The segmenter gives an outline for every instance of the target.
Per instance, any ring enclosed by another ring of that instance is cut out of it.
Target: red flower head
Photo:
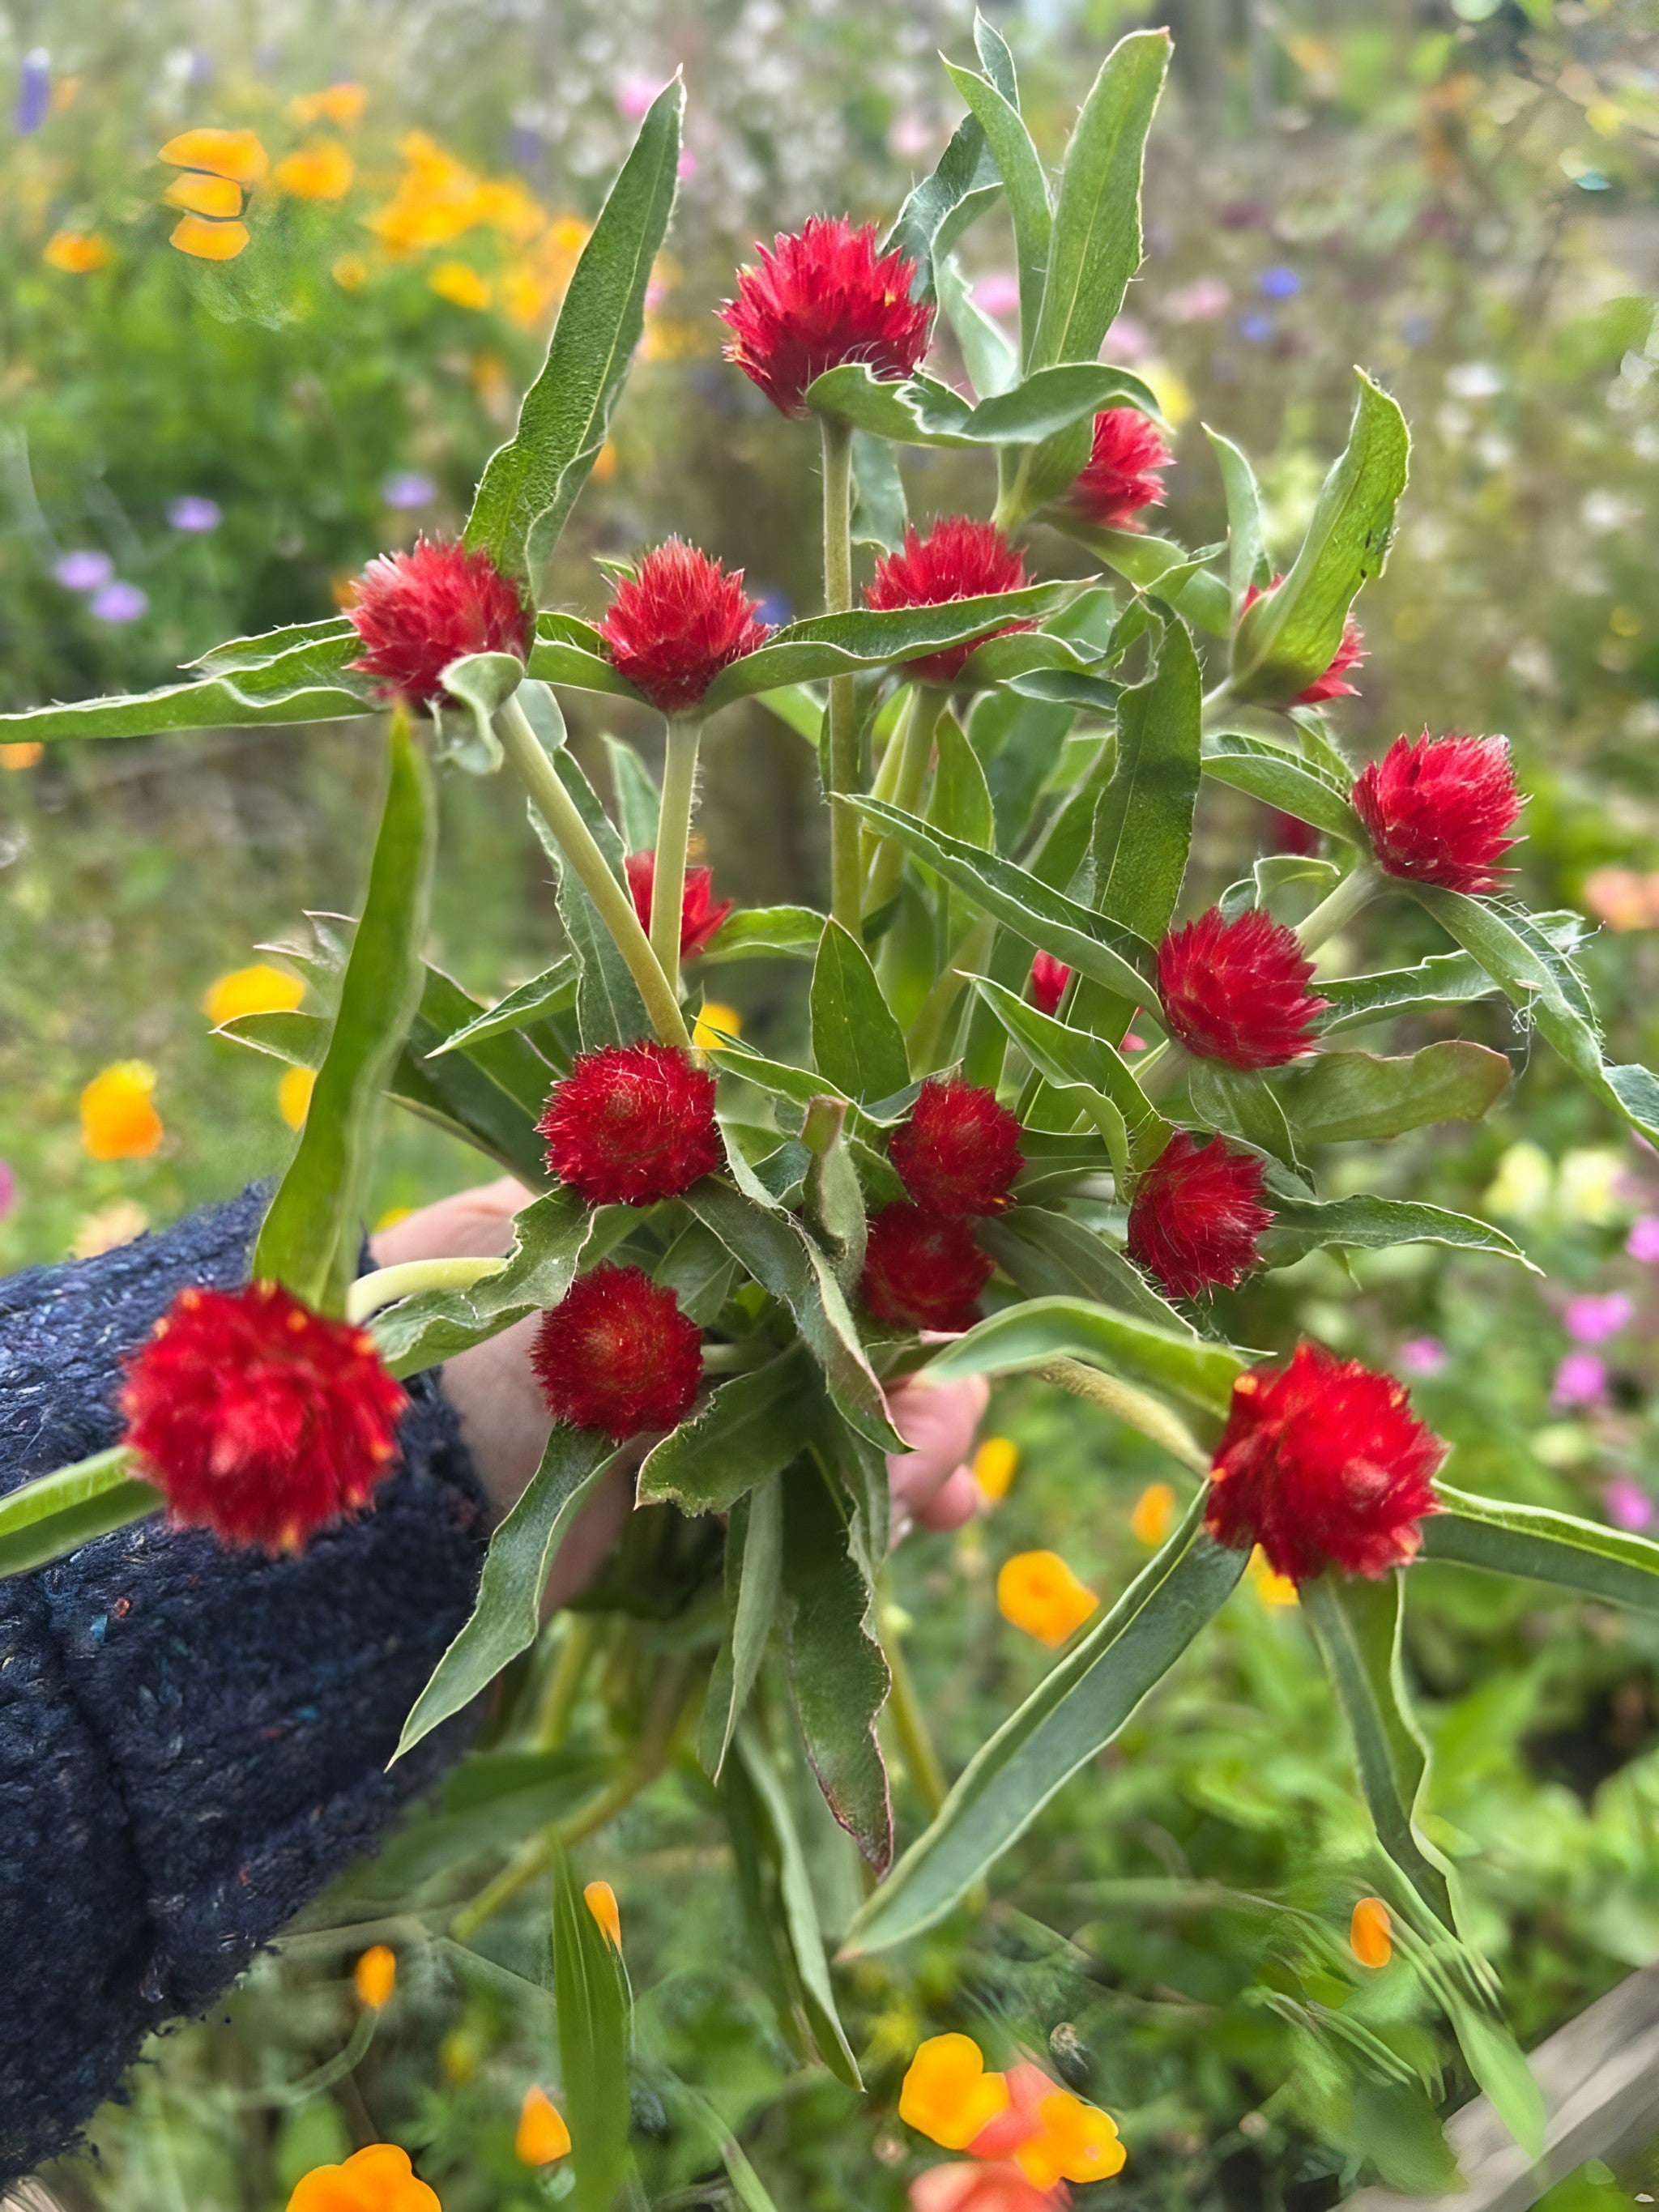
[[[1070,503],[1087,521],[1101,526],[1135,529],[1144,526],[1133,518],[1145,507],[1163,503],[1165,491],[1158,471],[1170,465],[1175,457],[1154,424],[1133,408],[1116,406],[1095,415],[1091,459],[1071,488]]]
[[[1492,891],[1508,872],[1493,865],[1516,841],[1506,835],[1521,806],[1504,738],[1452,735],[1431,739],[1426,731],[1415,744],[1401,736],[1381,760],[1366,767],[1353,787],[1353,803],[1370,834],[1376,861],[1386,873],[1472,895]]]
[[[1230,923],[1215,907],[1164,939],[1158,954],[1158,983],[1165,1023],[1176,1042],[1197,1056],[1218,1060],[1237,1068],[1257,1069],[1283,1065],[1315,1049],[1310,1024],[1328,1003],[1306,990],[1313,963],[1304,956],[1292,930],[1259,909],[1249,909]]]
[[[1439,1510],[1431,1483],[1448,1447],[1411,1413],[1407,1391],[1396,1380],[1303,1340],[1284,1369],[1253,1369],[1236,1380],[1227,1427],[1214,1457],[1206,1527],[1218,1541],[1242,1550],[1259,1542],[1273,1571],[1303,1582],[1330,1565],[1375,1578],[1410,1560],[1419,1548],[1421,1518]]]
[[[696,866],[686,870],[682,900],[680,951],[682,960],[689,960],[704,951],[734,907],[733,899],[714,900],[711,868]],[[628,855],[624,863],[627,882],[641,925],[648,932],[654,884],[655,854],[647,850]]]
[[[1352,612],[1346,618],[1338,651],[1325,671],[1288,703],[1294,705],[1315,705],[1342,696],[1358,696],[1358,687],[1343,680],[1347,672],[1366,658],[1364,633]],[[1252,585],[1248,588],[1241,613],[1247,611],[1261,595],[1261,587]],[[1283,580],[1282,574],[1274,576],[1270,589],[1276,589]]]
[[[908,1121],[894,1133],[889,1156],[915,1203],[926,1212],[946,1220],[1006,1211],[1009,1189],[1023,1165],[1019,1121],[988,1091],[957,1079],[930,1079],[923,1084]]]
[[[1034,957],[1030,972],[1030,993],[1032,1004],[1041,1012],[1050,1016],[1057,1013],[1071,975],[1070,968],[1046,951],[1038,951]]]
[[[1127,1249],[1130,1258],[1152,1273],[1170,1297],[1192,1297],[1213,1286],[1234,1287],[1255,1261],[1257,1240],[1274,1217],[1261,1202],[1263,1170],[1257,1159],[1218,1136],[1201,1146],[1183,1130],[1176,1133],[1137,1184],[1128,1218]]]
[[[768,635],[768,626],[756,619],[757,604],[742,591],[743,570],[727,574],[720,562],[675,537],[642,555],[635,574],[617,580],[613,603],[599,626],[613,665],[659,711],[669,715],[696,707],[716,677],[732,662],[753,652]]]
[[[799,234],[778,234],[771,252],[757,245],[760,266],[739,269],[736,298],[723,304],[718,314],[733,334],[726,345],[726,357],[742,369],[785,415],[804,416],[803,394],[817,376],[847,362],[862,362],[880,380],[902,380],[914,373],[927,349],[931,313],[910,296],[916,264],[896,252],[878,257],[873,224],[855,229],[846,218],[812,217]]]
[[[578,1055],[569,1074],[554,1085],[538,1130],[547,1140],[548,1168],[589,1204],[647,1205],[681,1194],[722,1164],[723,1152],[715,1118],[716,1079],[696,1068],[683,1051],[653,1040],[624,1046],[611,1046]]]
[[[1020,589],[1027,582],[1022,556],[1012,547],[994,525],[965,517],[951,517],[937,521],[926,541],[920,538],[913,525],[907,526],[902,547],[881,557],[865,593],[867,605],[875,611],[934,605]],[[915,680],[945,684],[953,682],[981,637],[905,664],[905,673]],[[1031,621],[1011,621],[992,635],[1003,635],[1033,628]]]
[[[671,1290],[659,1286],[639,1267],[604,1263],[578,1278],[559,1306],[544,1314],[534,1339],[531,1362],[554,1420],[604,1431],[619,1443],[642,1431],[673,1429],[689,1411],[701,1385],[702,1360],[700,1334]]]
[[[966,1330],[977,1319],[977,1300],[994,1267],[975,1244],[972,1231],[965,1221],[942,1219],[901,1201],[883,1207],[870,1222],[860,1289],[866,1304],[878,1319],[896,1325],[950,1331]]]
[[[427,704],[441,695],[443,668],[462,655],[483,652],[509,653],[526,659],[533,637],[533,617],[515,584],[499,571],[486,551],[467,552],[459,542],[422,539],[410,550],[380,555],[369,562],[357,582],[356,601],[347,612],[368,650],[349,666],[369,673],[386,696],[399,696],[416,704]]]
[[[230,1291],[191,1286],[179,1292],[144,1345],[126,1358],[118,1404],[126,1425],[125,1442],[143,1459],[144,1474],[161,1490],[176,1522],[210,1528],[226,1543],[276,1550],[297,1547],[318,1529],[365,1504],[397,1462],[396,1429],[407,1398],[387,1373],[367,1331],[314,1312],[276,1283],[259,1282]]]

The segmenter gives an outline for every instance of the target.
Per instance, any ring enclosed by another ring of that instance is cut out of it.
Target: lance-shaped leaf
[[[297,678],[291,687],[253,690],[227,676],[164,687],[146,693],[90,699],[0,714],[0,742],[28,742],[143,737],[172,731],[310,722],[364,715],[377,711],[366,692],[337,683]]]
[[[1227,636],[1231,626],[1228,586],[1203,565],[1211,556],[1208,553],[1192,554],[1176,543],[1146,533],[1111,529],[1086,522],[1061,502],[1052,507],[1044,519],[1054,528],[1087,549],[1106,566],[1143,593],[1155,591],[1184,617],[1214,635]]]
[[[1480,1120],[1504,1095],[1512,1078],[1507,1056],[1465,1040],[1443,1040],[1406,1057],[1389,1058],[1352,1050],[1322,1053],[1287,1070],[1276,1085],[1278,1097],[1298,1141],[1305,1147],[1324,1143],[1377,1140],[1446,1120]]]
[[[523,579],[538,599],[541,576],[568,513],[606,438],[612,412],[643,329],[645,302],[653,263],[667,231],[676,189],[684,89],[678,76],[648,109],[635,145],[606,198],[566,290],[543,368],[524,399],[514,437],[491,458],[480,481],[464,536],[468,550],[486,550],[502,570]]]
[[[781,1577],[783,1483],[781,1474],[773,1474],[734,1502],[727,1526],[724,1566],[725,1630],[705,1696],[698,1736],[698,1759],[713,1782],[720,1783],[734,1733],[758,1675],[776,1609]]]
[[[133,1458],[125,1447],[118,1446],[21,1485],[0,1498],[0,1579],[32,1571],[81,1547],[96,1538],[161,1510],[166,1503],[160,1492],[135,1474]]]
[[[472,1613],[443,1654],[404,1725],[395,1757],[402,1757],[447,1718],[467,1705],[510,1661],[533,1642],[539,1626],[541,1596],[560,1542],[615,1455],[609,1439],[597,1431],[557,1425],[552,1431],[536,1474],[496,1530],[490,1542]]]
[[[935,1353],[922,1372],[930,1382],[939,1383],[976,1374],[989,1376],[1028,1370],[1062,1358],[1074,1358],[1185,1398],[1212,1413],[1224,1415],[1230,1408],[1234,1382],[1247,1363],[1229,1346],[1199,1338],[1188,1329],[1163,1325],[1079,1298],[1045,1296],[1006,1309],[988,1317]]]
[[[339,1312],[356,1269],[362,1199],[380,1095],[403,1048],[422,988],[422,944],[425,930],[435,843],[435,814],[428,771],[401,714],[391,730],[389,778],[362,919],[355,932],[331,1029],[299,1145],[267,1212],[251,1262],[253,1278],[283,1282],[304,1302],[323,1312]]]
[[[1396,403],[1358,368],[1358,397],[1346,447],[1326,479],[1301,550],[1283,583],[1255,601],[1238,622],[1230,685],[1237,698],[1290,702],[1328,669],[1340,647],[1349,606],[1363,584],[1383,567],[1392,532],[1395,505],[1406,483],[1409,442],[1405,420]]]
[[[568,1191],[560,1188],[534,1200],[514,1218],[514,1249],[501,1268],[464,1291],[422,1291],[377,1313],[370,1326],[382,1358],[392,1373],[401,1377],[437,1364],[499,1333],[529,1314],[556,1307],[568,1289],[594,1227],[594,1214]]]
[[[1234,618],[1237,620],[1251,586],[1264,591],[1271,582],[1272,567],[1265,540],[1259,488],[1249,460],[1239,447],[1205,423],[1205,434],[1216,457],[1223,481],[1228,518],[1229,579]]]
[[[1044,1013],[990,977],[974,976],[968,979],[1039,1072],[1056,1089],[1081,1085],[1103,1092],[1121,1112],[1138,1158],[1150,1160],[1168,1141],[1174,1130],[1146,1097],[1127,1064],[1106,1038],[1072,1026]]]
[[[530,678],[544,683],[622,698],[644,707],[646,701],[610,661],[597,627],[573,617],[544,610],[538,617],[538,629],[526,672]]]
[[[1437,1481],[1435,1487],[1443,1510],[1423,1522],[1423,1555],[1497,1573],[1518,1576],[1643,1612],[1659,1612],[1659,1545],[1643,1537],[1547,1508],[1489,1498]]]
[[[563,2097],[571,2142],[570,2161],[574,2182],[568,2200],[574,2212],[609,2212],[631,2166],[629,2137],[630,2118],[629,1997],[621,1958],[580,1894],[566,1852],[554,1850],[551,1954]]]
[[[333,681],[361,650],[361,638],[350,619],[342,613],[309,623],[285,625],[270,632],[237,637],[212,647],[184,666],[211,675],[240,675],[249,678],[275,672],[284,680],[299,669],[320,680]]]
[[[1094,905],[1152,945],[1161,940],[1173,916],[1186,866],[1200,772],[1201,676],[1190,638],[1182,623],[1167,624],[1152,673],[1146,683],[1121,693],[1117,714],[1118,747],[1115,769],[1097,814],[1092,839]]]
[[[526,675],[524,662],[514,653],[488,652],[465,655],[449,664],[443,672],[444,692],[436,705],[441,758],[476,775],[495,774],[502,764],[503,753],[491,720],[496,709],[515,693]]]
[[[936,1820],[852,1922],[842,1955],[857,1955],[890,1947],[937,1923],[1026,1829],[1061,1788],[1110,1742],[1229,1595],[1244,1571],[1245,1554],[1215,1545],[1201,1528],[1204,1494],[1200,1492],[1169,1540],[1118,1601],[1080,1638],[1031,1695],[977,1753],[955,1785]]]
[[[1023,1202],[1004,1215],[981,1224],[978,1239],[1016,1285],[1030,1297],[1065,1297],[1113,1306],[1177,1334],[1189,1328],[1181,1316],[1152,1290],[1140,1273],[1122,1254],[1081,1221],[1060,1212]]]
[[[567,1011],[575,1004],[578,979],[578,965],[571,956],[562,956],[552,966],[503,996],[495,1005],[471,1019],[438,1046],[429,1057],[438,1058],[502,1035],[520,1031],[555,1013]]]
[[[807,389],[805,400],[816,412],[844,419],[865,434],[895,444],[938,447],[1035,447],[1073,428],[1083,432],[1083,459],[1087,460],[1088,424],[1102,408],[1127,405],[1158,418],[1158,404],[1152,388],[1129,371],[1094,362],[1069,362],[1048,366],[975,403],[921,373],[902,384],[878,378],[863,363],[847,363],[823,373]]]
[[[850,526],[854,544],[871,545],[884,552],[894,550],[902,544],[908,518],[903,484],[893,447],[886,441],[861,429],[854,430],[851,459],[853,498]]]
[[[999,323],[980,307],[957,258],[952,254],[936,260],[934,266],[940,308],[956,337],[974,392],[984,398],[1010,390],[1018,376],[1018,352]]]
[[[1202,773],[1337,837],[1364,847],[1364,834],[1346,793],[1307,758],[1285,748],[1240,732],[1206,732],[1203,741]]]
[[[793,957],[815,955],[823,931],[825,917],[813,908],[798,906],[741,908],[727,917],[700,957],[708,964],[784,955]]]
[[[1014,234],[1020,296],[1023,359],[1028,358],[1040,315],[1054,218],[1047,178],[1017,103],[1017,94],[1006,90],[999,71],[990,69],[982,76],[945,61],[945,66],[952,83],[981,128],[1005,191]]]
[[[1269,1266],[1286,1266],[1316,1247],[1336,1244],[1373,1249],[1419,1242],[1510,1258],[1535,1273],[1539,1272],[1510,1237],[1486,1222],[1425,1203],[1392,1200],[1367,1194],[1326,1202],[1268,1194],[1275,1218],[1262,1243],[1262,1255]]]
[[[1470,954],[1459,952],[1432,956],[1410,968],[1341,979],[1320,979],[1317,990],[1328,1001],[1328,1010],[1319,1018],[1319,1028],[1326,1035],[1373,1021],[1472,1002],[1493,994],[1500,988]]]
[[[935,260],[948,254],[951,245],[992,203],[1000,190],[1000,175],[977,118],[970,113],[957,128],[933,171],[911,191],[880,248],[883,255],[896,251],[916,264],[911,297],[926,304],[933,301],[939,289]],[[976,12],[975,40],[988,77],[1012,106],[1018,106],[1017,81],[1012,55],[1000,33]]]
[[[908,1084],[909,1070],[903,1035],[885,1000],[867,954],[848,930],[833,919],[824,926],[814,969],[810,996],[812,1048],[816,1067],[836,1091],[862,1100],[878,1101],[890,1097]]]
[[[689,1514],[725,1512],[749,1492],[788,1465],[803,1449],[822,1408],[810,1361],[796,1346],[763,1368],[720,1383],[703,1408],[652,1448],[640,1471],[640,1501],[672,1499]]]
[[[1197,1059],[1190,1066],[1187,1084],[1188,1101],[1194,1115],[1207,1127],[1236,1138],[1283,1163],[1291,1171],[1300,1171],[1296,1141],[1284,1107],[1268,1081],[1261,1072],[1232,1068],[1218,1060]]]

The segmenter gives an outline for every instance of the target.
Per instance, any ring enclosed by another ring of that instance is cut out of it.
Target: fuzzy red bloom
[[[860,1287],[866,1304],[878,1319],[895,1325],[950,1331],[966,1330],[977,1318],[977,1299],[994,1269],[992,1260],[979,1249],[967,1221],[942,1219],[902,1201],[883,1207],[870,1222]]]
[[[381,555],[370,562],[357,582],[356,600],[347,613],[368,650],[349,665],[374,676],[384,694],[425,705],[441,695],[442,669],[464,654],[483,652],[509,653],[527,659],[533,636],[533,616],[515,584],[499,571],[486,551],[467,552],[459,542],[420,539],[410,550]]]
[[[1222,1060],[1234,1067],[1256,1069],[1283,1065],[1315,1049],[1310,1025],[1328,1003],[1307,991],[1314,964],[1304,956],[1292,930],[1259,909],[1249,909],[1230,922],[1215,907],[1164,939],[1158,954],[1158,983],[1165,1023],[1176,1040],[1196,1056]]]
[[[589,1204],[647,1205],[681,1194],[722,1164],[723,1152],[715,1118],[716,1079],[695,1067],[684,1051],[652,1040],[623,1046],[606,1047],[577,1056],[568,1074],[553,1086],[538,1131],[547,1141],[548,1168]]]
[[[697,705],[716,677],[732,662],[753,652],[768,635],[768,626],[756,619],[757,603],[742,591],[743,570],[726,574],[721,563],[676,537],[642,555],[635,574],[616,580],[614,601],[599,627],[616,669],[663,714],[677,714]]]
[[[925,541],[908,525],[902,546],[879,559],[872,581],[864,590],[867,605],[875,611],[946,604],[956,600],[1018,590],[1027,583],[1023,558],[993,524],[959,516],[939,520]],[[916,680],[944,684],[954,681],[982,636],[905,664],[905,674]],[[1016,620],[989,635],[1006,635],[1034,627],[1030,620]]]
[[[1171,464],[1175,456],[1154,424],[1133,407],[1115,407],[1095,415],[1091,459],[1071,488],[1069,503],[1087,520],[1100,526],[1135,529],[1144,526],[1134,519],[1144,507],[1163,503],[1165,493],[1159,471]]]
[[[803,416],[803,394],[817,376],[847,362],[861,362],[880,380],[902,380],[915,371],[927,350],[931,312],[910,296],[916,264],[897,252],[878,256],[873,223],[856,228],[845,218],[811,217],[797,234],[777,234],[771,251],[757,245],[758,267],[745,265],[738,270],[737,296],[723,304],[718,313],[732,334],[724,351],[785,415]]]
[[[1050,1016],[1057,1013],[1072,971],[1069,967],[1045,951],[1038,951],[1034,957],[1030,972],[1030,990],[1031,1003],[1041,1012]]]
[[[1448,1447],[1410,1411],[1407,1392],[1393,1378],[1303,1340],[1284,1369],[1257,1368],[1236,1380],[1227,1427],[1214,1457],[1206,1527],[1218,1541],[1242,1550],[1259,1542],[1273,1571],[1301,1583],[1330,1565],[1374,1578],[1416,1556],[1422,1517],[1440,1510],[1431,1484]]]
[[[909,1120],[894,1133],[889,1156],[914,1202],[925,1212],[946,1220],[1006,1211],[1009,1189],[1024,1164],[1018,1121],[990,1091],[958,1079],[931,1078],[922,1085]]]
[[[1472,895],[1492,892],[1508,872],[1493,865],[1517,841],[1506,835],[1521,808],[1505,739],[1455,734],[1432,739],[1425,731],[1415,744],[1400,736],[1381,761],[1368,765],[1354,785],[1352,801],[1369,833],[1378,865],[1389,874]]]
[[[686,1415],[696,1398],[702,1375],[701,1336],[672,1290],[656,1285],[641,1268],[604,1263],[578,1278],[559,1306],[544,1314],[532,1344],[532,1364],[554,1420],[606,1432],[617,1443],[643,1431],[672,1429]]]
[[[383,1367],[371,1336],[362,1328],[314,1312],[276,1283],[260,1282],[231,1291],[191,1286],[179,1292],[144,1345],[126,1357],[118,1405],[126,1425],[125,1436],[179,1522],[210,1528],[225,1543],[274,1549],[295,1547],[319,1528],[367,1503],[398,1458],[396,1434],[406,1394]]]
[[[693,958],[705,950],[736,903],[730,898],[716,902],[714,896],[712,871],[708,866],[696,866],[686,869],[682,901],[680,954],[683,960]],[[628,855],[624,864],[627,883],[641,925],[648,932],[655,872],[655,853],[647,850]]]
[[[1344,680],[1346,673],[1366,658],[1364,633],[1352,612],[1346,618],[1338,651],[1325,671],[1288,703],[1294,705],[1316,705],[1339,696],[1358,696],[1358,687]],[[1247,611],[1261,595],[1261,587],[1253,584],[1248,588],[1241,613]],[[1282,575],[1275,575],[1269,588],[1276,590],[1284,579]]]
[[[1262,1202],[1263,1170],[1260,1161],[1218,1136],[1200,1146],[1188,1132],[1180,1131],[1140,1178],[1129,1210],[1127,1249],[1131,1259],[1152,1273],[1170,1297],[1194,1297],[1212,1286],[1234,1287],[1257,1260],[1256,1242],[1274,1217]]]

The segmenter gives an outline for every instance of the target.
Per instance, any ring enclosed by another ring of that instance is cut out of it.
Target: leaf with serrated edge
[[[1270,1266],[1286,1265],[1318,1246],[1338,1244],[1373,1250],[1419,1242],[1491,1254],[1515,1261],[1535,1273],[1540,1272],[1506,1234],[1484,1221],[1431,1205],[1363,1194],[1325,1203],[1269,1196],[1275,1217],[1264,1241],[1263,1255]]]
[[[671,1499],[692,1515],[726,1511],[742,1495],[789,1464],[806,1443],[809,1430],[821,1410],[810,1364],[798,1346],[753,1372],[720,1383],[703,1409],[653,1446],[640,1471],[639,1500]]]

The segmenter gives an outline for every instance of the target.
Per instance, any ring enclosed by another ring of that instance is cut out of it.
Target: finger
[[[371,1256],[380,1267],[436,1256],[495,1256],[510,1249],[514,1214],[530,1200],[531,1194],[512,1176],[455,1194],[418,1210],[377,1233],[370,1241]]]
[[[896,1498],[920,1504],[933,1493],[957,1466],[971,1455],[976,1426],[988,1400],[988,1386],[981,1376],[938,1387],[917,1383],[899,1384],[890,1395],[890,1408],[895,1425],[913,1448],[908,1454],[889,1455],[889,1472]]]
[[[945,1479],[930,1499],[918,1510],[916,1518],[921,1526],[933,1532],[946,1532],[961,1527],[980,1510],[983,1500],[968,1466],[959,1464]]]

